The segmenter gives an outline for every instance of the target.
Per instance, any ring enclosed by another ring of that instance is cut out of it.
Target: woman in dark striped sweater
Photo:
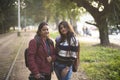
[[[80,47],[78,38],[76,36],[72,26],[67,22],[66,21],[62,21],[58,26],[58,31],[59,29],[60,36],[56,38],[56,54],[55,67],[54,67],[56,75],[57,75],[58,80],[70,80],[73,70],[73,65],[76,60],[80,61],[79,60],[79,57]]]

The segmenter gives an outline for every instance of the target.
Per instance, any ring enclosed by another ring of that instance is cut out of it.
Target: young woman
[[[37,33],[34,38],[35,39],[30,40],[29,44],[28,53],[28,67],[31,72],[29,79],[30,80],[31,80],[31,77],[34,80],[51,80],[51,74],[52,66],[52,62],[55,60],[54,49],[53,41],[50,39],[48,35],[49,35],[48,24],[46,22],[42,22],[39,26],[37,32]]]
[[[58,80],[70,80],[72,74],[73,68],[73,64],[76,59],[79,59],[79,40],[77,39],[75,34],[73,30],[71,25],[69,24],[67,23],[69,22],[63,21],[58,25],[59,32],[60,34],[60,36],[56,38],[56,54],[55,67],[54,67],[56,75],[57,75]]]

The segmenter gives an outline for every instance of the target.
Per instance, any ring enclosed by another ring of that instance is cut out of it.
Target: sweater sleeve
[[[52,46],[52,51],[51,58],[52,56],[52,61],[55,61],[56,57],[55,52],[55,48],[53,44]]]
[[[28,67],[29,69],[32,73],[33,74],[35,75],[39,73],[39,70],[35,61],[36,52],[37,48],[36,41],[34,39],[29,42],[28,53]]]

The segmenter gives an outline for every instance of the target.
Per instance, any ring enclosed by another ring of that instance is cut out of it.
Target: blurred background
[[[120,62],[119,64],[120,56],[119,57],[120,49],[120,4],[120,0],[0,0],[0,57],[1,64],[0,62],[1,69],[0,67],[0,80],[10,80],[8,79],[15,80],[26,80],[29,73],[26,69],[24,65],[24,54],[23,56],[24,50],[28,45],[29,40],[33,38],[35,34],[39,24],[44,21],[48,23],[50,31],[50,35],[53,39],[53,41],[58,34],[58,24],[62,21],[64,20],[69,22],[73,27],[75,31],[79,36],[81,43],[81,58],[81,63],[80,72],[76,73],[75,75],[81,76],[75,80],[89,80],[87,79],[94,80],[120,80]],[[26,75],[22,75],[21,73],[22,69]],[[73,75],[73,79],[77,78]],[[18,70],[18,75],[15,70]],[[21,55],[23,57],[18,57],[18,55],[20,56]],[[22,67],[18,65],[22,64]],[[92,45],[97,45],[97,47],[96,46]],[[99,43],[100,46],[98,46]],[[110,48],[105,48],[108,47]]]

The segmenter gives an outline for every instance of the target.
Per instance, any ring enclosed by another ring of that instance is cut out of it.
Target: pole
[[[20,0],[18,0],[18,31],[17,36],[20,36]]]

